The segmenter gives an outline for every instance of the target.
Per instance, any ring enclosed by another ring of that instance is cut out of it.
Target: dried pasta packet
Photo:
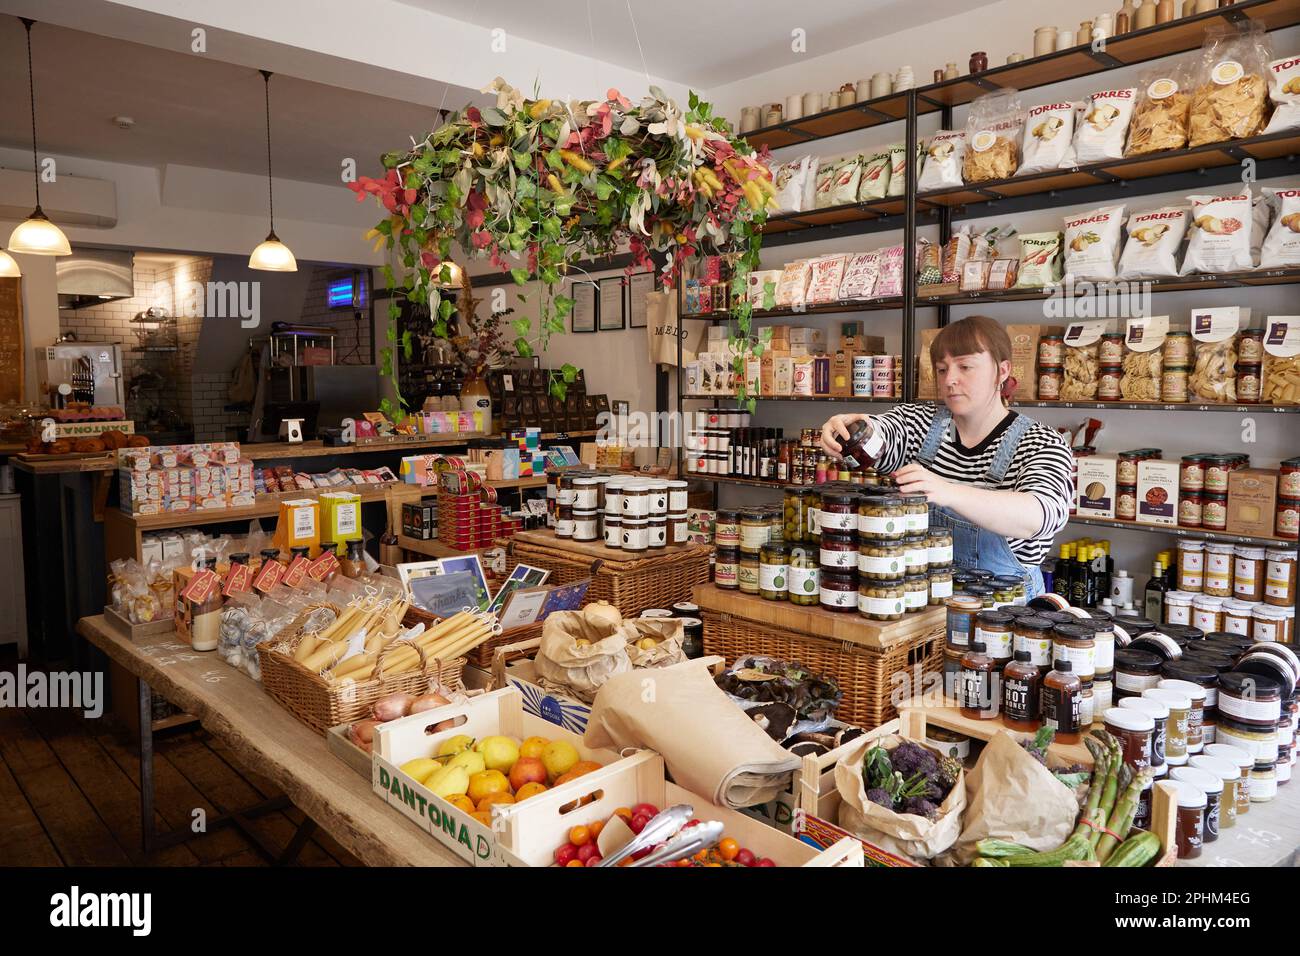
[[[1227,308],[1192,310],[1190,324],[1194,347],[1193,356],[1194,365],[1188,381],[1190,396],[1208,402],[1236,404],[1237,346],[1242,317],[1249,323],[1249,309]]]
[[[1263,242],[1260,263],[1260,268],[1280,268],[1300,265],[1300,189],[1294,188],[1281,189],[1265,187],[1262,191],[1273,212],[1273,224]]]
[[[857,200],[861,202],[884,198],[890,181],[891,158],[888,149],[863,158],[857,195]]]
[[[860,157],[856,155],[825,164],[818,172],[817,185],[816,208],[827,208],[856,202],[861,173]]]
[[[1137,100],[1130,123],[1126,157],[1159,151],[1185,148],[1188,137],[1188,124],[1192,85],[1192,65],[1188,58],[1179,58],[1168,62],[1155,69],[1145,71],[1140,75]]]
[[[1291,129],[1300,128],[1300,54],[1276,60],[1268,64],[1269,90],[1269,97],[1274,107],[1274,112],[1263,132],[1269,134]]]
[[[918,190],[922,192],[963,185],[962,172],[966,146],[966,133],[961,130],[940,130],[930,139],[924,154],[924,160],[918,181]]]
[[[780,213],[791,213],[804,211],[804,200],[809,176],[814,174],[810,172],[809,161],[816,162],[816,157],[804,156],[790,162],[782,164],[777,168],[774,177],[775,199]]]
[[[1024,121],[1024,114],[1018,92],[1010,89],[976,98],[972,103],[967,123],[967,147],[963,162],[963,177],[966,183],[1011,178],[1019,166],[1019,149]]]
[[[879,251],[852,254],[847,261],[838,295],[840,300],[866,299],[871,297],[874,290],[879,272]]]
[[[1128,236],[1120,259],[1118,275],[1119,279],[1136,279],[1178,276],[1177,256],[1187,229],[1189,211],[1186,206],[1170,206],[1131,215],[1126,224]]]
[[[1292,405],[1300,404],[1300,321],[1294,316],[1272,316],[1267,321],[1264,339],[1264,362],[1261,400],[1266,403]]]
[[[1250,21],[1235,28],[1207,31],[1197,82],[1190,109],[1189,128],[1189,145],[1193,147],[1226,140],[1254,136],[1263,128],[1267,104],[1267,65],[1271,58],[1262,23]]]
[[[1121,398],[1126,401],[1146,401],[1153,402],[1161,400],[1161,386],[1163,371],[1163,350],[1158,348],[1147,352],[1128,351],[1124,356],[1120,384]]]
[[[1075,158],[1079,165],[1121,158],[1124,154],[1125,141],[1137,94],[1137,88],[1122,88],[1094,92],[1083,103],[1074,139]]]
[[[806,300],[813,304],[823,304],[836,301],[842,281],[847,256],[841,254],[818,257],[811,262],[811,276]]]
[[[1110,280],[1115,278],[1125,206],[1119,205],[1093,210],[1074,218],[1067,217],[1065,221],[1065,272],[1076,280]]]
[[[1021,255],[1016,288],[1040,288],[1058,283],[1062,279],[1063,237],[1061,232],[1046,232],[1019,235]]]
[[[1074,130],[1075,104],[1067,102],[1045,104],[1031,108],[1028,112],[1023,134],[1023,159],[1016,175],[1025,175],[1058,169],[1073,164],[1074,156],[1071,142]]]
[[[784,265],[780,281],[777,286],[776,308],[794,308],[804,304],[811,272],[811,263],[807,260],[798,260]]]
[[[1250,270],[1254,267],[1252,234],[1255,228],[1253,199],[1250,190],[1225,196],[1195,195],[1187,197],[1192,205],[1188,244],[1180,274],[1187,275],[1199,272],[1214,274]]]
[[[1092,400],[1096,398],[1099,381],[1099,343],[1095,342],[1086,346],[1067,346],[1064,350],[1064,359],[1063,378],[1059,395],[1061,401]]]

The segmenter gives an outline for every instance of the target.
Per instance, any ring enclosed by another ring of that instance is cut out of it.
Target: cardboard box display
[[[1228,509],[1226,531],[1231,534],[1267,537],[1273,536],[1275,531],[1275,516],[1278,494],[1279,472],[1275,470],[1248,468],[1230,472],[1228,482]]]
[[[1116,481],[1118,459],[1110,456],[1086,456],[1078,460],[1077,493],[1077,511],[1080,516],[1111,519],[1115,519]]]
[[[788,356],[777,356],[774,361],[773,384],[773,394],[777,396],[789,396],[793,394],[794,384],[794,359]]]
[[[1146,460],[1138,463],[1137,507],[1136,522],[1141,523],[1172,526],[1177,525],[1178,505],[1178,493],[1180,461]],[[1084,463],[1086,459],[1080,459],[1080,467]]]

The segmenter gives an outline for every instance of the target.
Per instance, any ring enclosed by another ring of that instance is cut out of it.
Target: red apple
[[[527,783],[537,783],[545,785],[547,781],[547,771],[541,759],[533,757],[520,757],[509,771],[508,778],[512,790],[517,791]]]
[[[566,866],[569,862],[577,857],[579,848],[567,843],[555,851],[554,858],[557,865],[561,867]]]

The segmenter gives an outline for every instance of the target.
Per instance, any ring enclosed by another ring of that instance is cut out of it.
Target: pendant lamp
[[[250,269],[266,271],[289,272],[297,271],[296,260],[291,250],[277,238],[274,229],[273,193],[271,166],[271,137],[269,94],[269,83],[272,73],[263,69],[261,73],[264,79],[266,111],[268,200],[270,223],[270,230],[266,239],[255,248],[250,256],[248,265]]]
[[[21,277],[22,273],[16,261],[6,252],[0,248],[0,278],[14,278]]]
[[[31,29],[35,21],[28,18],[21,18],[26,30],[32,134],[33,168],[37,206],[28,218],[14,229],[9,240],[9,249],[14,252],[29,254],[62,256],[71,254],[69,242],[64,234],[44,213],[40,204],[40,175],[37,151],[36,118],[31,43]],[[12,265],[13,273],[2,271],[9,267],[0,259],[0,274],[20,274],[16,263],[8,256],[1,253]]]

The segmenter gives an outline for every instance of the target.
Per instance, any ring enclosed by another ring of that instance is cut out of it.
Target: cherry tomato
[[[593,843],[587,843],[580,847],[577,852],[577,858],[585,863],[588,860],[593,856],[600,856],[598,847]]]
[[[755,865],[759,867],[776,867],[775,862],[769,858],[761,858]]]
[[[569,841],[576,847],[581,847],[589,843],[592,837],[588,827],[580,825],[572,828],[569,832]]]
[[[633,816],[632,811],[626,807],[619,807],[614,810],[614,815],[621,817],[625,822],[630,823]]]
[[[634,834],[639,834],[650,821],[651,817],[644,815],[635,815],[632,819],[629,825]]]
[[[557,865],[561,866],[565,866],[572,860],[576,858],[579,849],[571,844],[565,844],[555,851],[554,858]]]
[[[586,825],[593,843],[596,840],[603,829],[605,822],[600,820],[596,820]]]
[[[632,812],[633,816],[644,814],[650,817],[657,815],[659,811],[657,807],[648,803],[639,803],[632,808]]]
[[[753,853],[748,848],[741,848],[737,853],[733,861],[742,866],[751,867],[755,865],[757,859]]]
[[[601,862],[602,858],[598,852],[588,857],[585,864],[588,867],[593,867],[597,865]]]
[[[697,818],[695,819],[691,819],[683,828],[683,829],[695,826],[700,825],[702,821]]]
[[[731,838],[725,838],[718,843],[718,852],[723,861],[731,861],[735,859],[740,849],[738,842]]]
[[[580,868],[586,866],[582,861],[575,858],[570,860],[566,865],[566,868],[578,867]]]

